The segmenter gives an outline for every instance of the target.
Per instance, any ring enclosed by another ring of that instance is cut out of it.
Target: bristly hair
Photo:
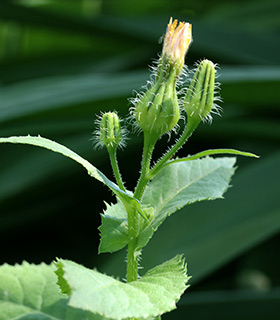
[[[220,91],[221,83],[216,81],[220,76],[220,74],[216,71],[220,69],[219,65],[216,63],[214,64],[215,74],[214,97],[214,103],[210,113],[205,117],[201,118],[202,122],[208,123],[211,124],[213,119],[212,114],[215,115],[221,116],[222,111],[223,111],[221,106],[217,103],[222,103],[223,101],[220,95]],[[194,66],[195,67],[190,70],[188,70],[189,75],[194,75],[197,69],[200,64],[205,59],[201,59],[196,62],[195,62]],[[185,81],[186,86],[184,89],[186,93],[188,89],[190,91],[189,86],[192,80],[193,76],[191,77],[187,77]]]
[[[157,75],[159,66],[161,62],[160,55],[158,55],[158,59],[153,59],[151,65],[149,65],[150,77],[148,81],[141,87],[139,92],[133,89],[133,97],[128,98],[129,104],[130,106],[129,111],[129,115],[126,120],[129,125],[131,126],[134,133],[138,134],[142,132],[142,130],[135,118],[135,109],[136,105],[140,102],[142,98],[155,82]],[[186,79],[189,73],[187,65],[185,65],[182,70],[181,74],[178,78],[176,84],[179,108],[180,108],[180,120],[185,121],[185,117],[183,112],[184,108],[183,94],[184,94],[186,89],[183,87],[186,82]],[[166,133],[169,137],[169,140],[173,131],[176,135],[179,133],[180,125],[176,123],[176,126],[170,131]]]
[[[100,126],[103,115],[109,111],[103,111],[99,114],[101,115],[97,115],[95,121],[94,119],[94,124],[95,130],[92,132],[92,136],[90,140],[91,140],[93,144],[93,148],[96,150],[102,149],[105,145],[100,141]],[[118,148],[123,149],[126,147],[126,143],[128,139],[128,131],[123,120],[118,116],[119,118],[120,123],[122,140],[121,141],[118,145]],[[118,115],[118,111],[112,111],[115,113]]]

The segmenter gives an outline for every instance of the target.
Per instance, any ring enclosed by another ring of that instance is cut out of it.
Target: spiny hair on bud
[[[193,77],[196,72],[201,65],[202,61],[206,61],[212,64],[213,64],[214,69],[215,73],[214,92],[213,90],[214,96],[214,101],[212,108],[210,112],[207,116],[203,117],[204,116],[200,115],[201,120],[204,122],[211,123],[213,119],[212,114],[216,115],[221,116],[222,111],[222,107],[217,103],[222,103],[222,99],[219,93],[220,93],[220,90],[221,84],[215,80],[218,79],[220,75],[218,74],[217,69],[220,69],[219,65],[207,59],[200,59],[202,60],[198,60],[194,65],[196,67],[188,71],[189,75],[193,75],[192,77],[187,77],[186,82],[189,85],[184,89],[192,95],[194,95],[194,91],[190,88],[189,87],[192,81],[198,82],[198,79],[193,79]]]
[[[90,139],[93,143],[94,149],[100,149],[104,147],[106,145],[100,140],[101,133],[100,129],[101,123],[103,117],[107,112],[102,111],[99,116],[98,114],[95,119],[94,122],[95,129],[92,133],[92,138]],[[126,147],[126,143],[128,139],[128,131],[124,123],[123,119],[121,119],[116,111],[111,112],[114,113],[118,116],[120,124],[121,136],[122,138],[118,145],[119,148],[122,149]]]
[[[150,72],[150,77],[146,84],[141,87],[139,92],[133,89],[133,97],[127,98],[130,105],[129,111],[129,115],[127,119],[128,122],[131,126],[134,133],[138,134],[142,132],[142,129],[139,124],[136,120],[135,115],[135,111],[137,104],[141,102],[146,93],[155,83],[157,79],[158,75],[158,68],[161,68],[162,62],[161,55],[159,55],[158,59],[153,60],[153,64],[149,66]],[[178,103],[180,111],[180,120],[185,121],[185,116],[183,115],[184,105],[183,97],[185,80],[189,71],[185,65],[181,74],[177,79],[176,84],[176,88],[178,100]],[[166,133],[170,139],[172,131],[177,135],[181,126],[177,123],[174,128]],[[153,94],[154,98],[158,94]],[[151,102],[151,106],[154,104]],[[151,128],[154,126],[151,124]]]

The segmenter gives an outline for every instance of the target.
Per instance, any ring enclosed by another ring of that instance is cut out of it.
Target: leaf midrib
[[[178,190],[177,192],[173,193],[171,197],[167,198],[166,199],[165,197],[166,201],[163,201],[161,206],[159,207],[158,208],[158,213],[160,213],[167,203],[168,203],[172,200],[181,192],[185,189],[192,185],[193,184],[209,175],[221,167],[223,167],[224,166],[220,165],[209,171],[205,174],[200,176],[199,178],[192,181],[190,183],[179,189]]]

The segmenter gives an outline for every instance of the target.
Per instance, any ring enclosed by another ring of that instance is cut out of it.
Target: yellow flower
[[[178,25],[178,20],[173,21],[172,16],[169,22],[164,40],[162,56],[170,63],[174,64],[178,64],[178,68],[183,68],[185,55],[192,41],[192,25],[185,22],[180,22]]]

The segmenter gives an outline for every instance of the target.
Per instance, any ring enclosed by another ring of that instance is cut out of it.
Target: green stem
[[[151,180],[164,166],[176,153],[185,143],[191,135],[197,126],[197,124],[195,125],[188,125],[186,126],[184,131],[181,136],[178,140],[169,150],[156,164],[150,171],[150,173],[149,175]]]
[[[116,154],[117,148],[115,147],[113,148],[108,148],[108,151],[112,168],[116,181],[118,185],[121,190],[125,191],[125,189],[121,176],[118,165],[117,160]]]
[[[138,214],[135,209],[134,211],[133,208],[128,214],[128,230],[130,238],[130,240],[128,244],[127,261],[127,282],[129,282],[136,281],[138,277],[138,262],[139,258],[137,250],[137,240],[139,224],[138,222],[139,218]]]
[[[151,159],[155,144],[158,139],[158,136],[150,136],[152,135],[144,133],[144,146],[142,160],[141,172],[139,180],[134,193],[134,197],[140,201],[141,199],[146,186],[150,179],[150,167]]]
[[[130,239],[128,244],[127,261],[127,282],[136,281],[138,277],[138,265],[140,253],[139,249],[137,248],[139,228],[139,215],[134,208],[130,208],[127,210],[128,218],[128,231]],[[144,191],[149,179],[150,165],[152,153],[157,139],[148,135],[144,134],[144,143],[142,163],[140,176],[134,195],[135,199],[141,200]]]

